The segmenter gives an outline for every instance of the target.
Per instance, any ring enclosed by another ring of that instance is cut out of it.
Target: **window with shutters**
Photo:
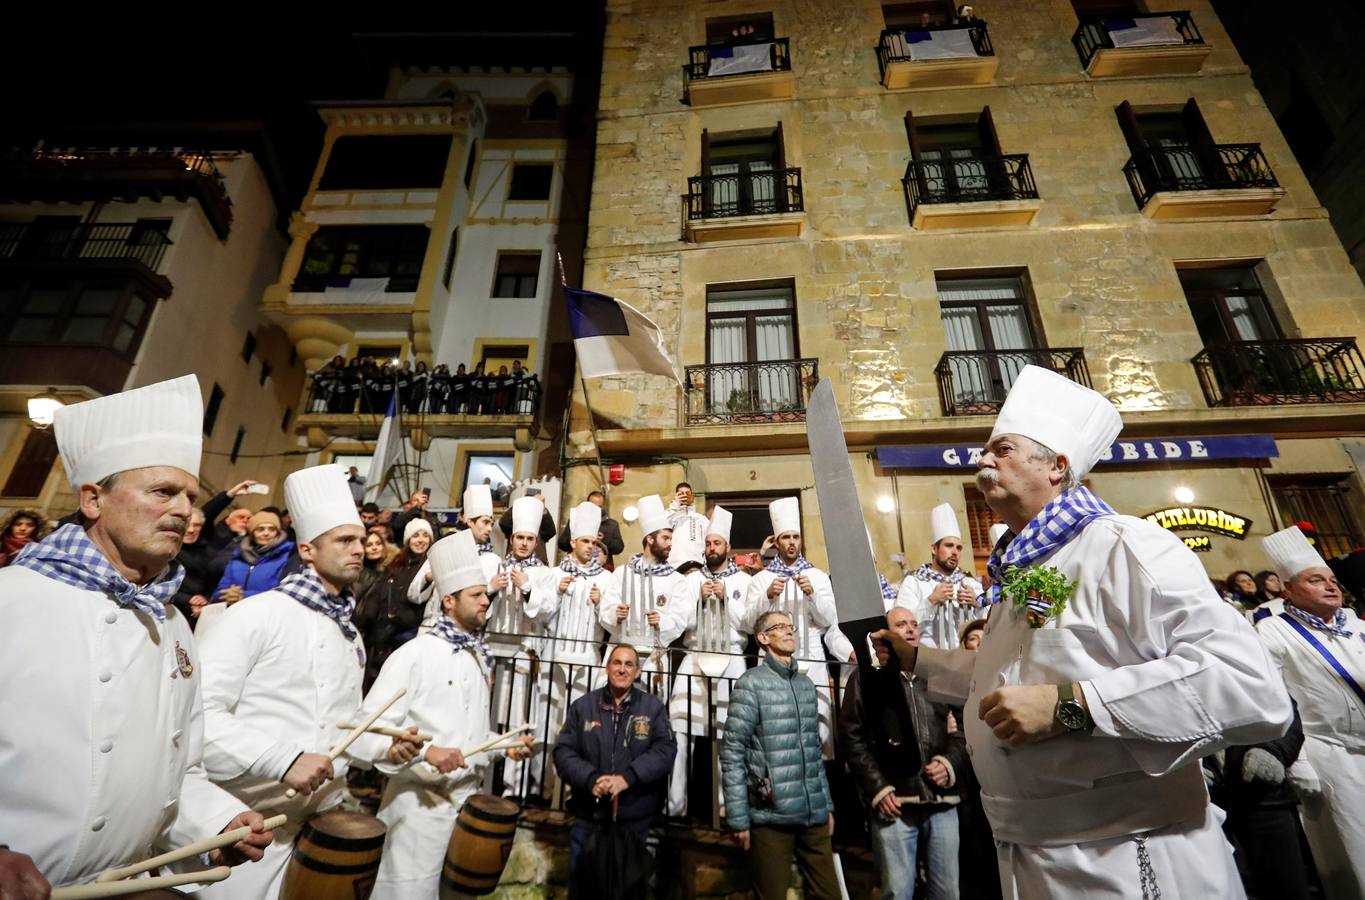
[[[14,498],[35,498],[40,494],[59,452],[52,429],[32,429],[28,434],[3,489],[4,496]]]
[[[916,179],[921,190],[922,202],[955,202],[992,197],[999,194],[1008,181],[1002,162],[1002,152],[989,107],[984,107],[979,114],[972,116],[915,117],[912,112],[906,112],[905,123],[912,158],[911,177]]]
[[[1317,549],[1326,560],[1365,546],[1365,535],[1358,513],[1362,498],[1352,489],[1350,476],[1343,474],[1272,476],[1267,479],[1281,519],[1281,528],[1301,522],[1310,525]],[[1279,573],[1284,578],[1291,573]]]
[[[532,298],[536,296],[542,254],[538,251],[500,251],[498,254],[492,296],[496,298]]]
[[[704,129],[702,133],[702,204],[707,217],[767,214],[786,211],[790,207],[785,175],[785,149],[781,123],[777,127],[712,134]]]

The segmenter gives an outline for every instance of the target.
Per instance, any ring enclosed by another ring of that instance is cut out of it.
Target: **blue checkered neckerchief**
[[[955,569],[951,574],[945,575],[933,565],[923,564],[913,573],[913,577],[921,581],[931,581],[941,583],[958,584],[968,577],[967,573],[959,568]]]
[[[354,640],[358,635],[350,620],[357,602],[347,590],[340,595],[329,593],[314,569],[310,566],[281,580],[276,590],[335,621],[348,640]]]
[[[882,574],[878,572],[878,577],[881,589],[881,594],[884,600],[894,602],[898,599],[899,595],[898,590],[892,586]]]
[[[1345,611],[1341,609],[1337,610],[1332,622],[1328,622],[1287,602],[1283,610],[1309,626],[1348,639],[1352,634],[1347,627],[1348,617]]]
[[[174,561],[153,581],[143,586],[133,584],[114,568],[80,525],[69,522],[42,540],[29,543],[13,563],[70,586],[103,593],[120,606],[150,615],[160,622],[166,619],[165,604],[177,593],[185,574],[183,567]]]
[[[495,552],[492,545],[491,538],[489,541],[481,543],[476,543],[476,548],[479,554],[491,553]]]
[[[676,568],[666,562],[646,565],[643,554],[636,554],[628,564],[629,570],[639,575],[660,576],[676,573]]]
[[[993,549],[988,562],[988,569],[992,582],[989,599],[991,605],[1001,601],[1004,573],[1011,567],[1024,567],[1062,547],[1077,536],[1092,520],[1117,514],[1115,510],[1082,485],[1068,490],[1052,500],[1033,518],[1017,536],[1008,530]]]
[[[430,633],[451,643],[453,648],[452,652],[457,653],[463,650],[468,649],[475,653],[477,659],[481,655],[485,668],[491,670],[494,663],[492,652],[482,634],[475,636],[459,628],[453,620],[443,615],[432,628]]]
[[[579,564],[573,555],[565,555],[558,568],[572,576],[589,578],[600,574],[606,571],[600,562],[596,552],[591,562],[585,566]]]
[[[723,580],[742,571],[732,558],[727,558],[727,564],[725,568],[718,572],[713,572],[708,568],[703,571],[704,580],[711,581]]]
[[[545,564],[534,554],[524,559],[517,559],[510,552],[502,561],[502,567],[505,569],[523,569],[542,566]]]
[[[780,556],[776,557],[770,562],[765,565],[765,570],[779,577],[790,578],[798,577],[802,573],[815,567],[806,560],[803,554],[798,557],[793,565],[789,566],[783,562]]]

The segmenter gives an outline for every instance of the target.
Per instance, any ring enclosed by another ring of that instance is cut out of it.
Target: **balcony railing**
[[[1140,47],[1200,45],[1205,43],[1188,11],[1173,11],[1165,13],[1096,19],[1083,22],[1073,35],[1072,42],[1078,53],[1083,68],[1088,69],[1096,53],[1103,49],[1124,49]]]
[[[735,41],[730,43],[694,46],[689,49],[689,62],[683,68],[685,83],[695,80],[779,71],[789,71],[791,67],[789,40],[785,38],[756,41]]]
[[[40,226],[25,223],[0,225],[0,259],[35,260],[135,260],[154,273],[172,241],[159,230],[135,224],[84,224]]]
[[[1264,188],[1279,188],[1278,182],[1258,143],[1246,143],[1154,148],[1141,151],[1129,159],[1123,170],[1139,208],[1145,207],[1155,193]]]
[[[698,365],[686,367],[685,425],[716,425],[793,422],[804,421],[809,396],[818,380],[818,362],[815,358],[751,363]]]
[[[1079,348],[1027,348],[1022,349],[991,351],[950,351],[943,354],[935,370],[943,413],[947,416],[998,414],[1010,388],[1026,364],[1050,369],[1082,385],[1091,386],[1090,377],[1083,350]]]
[[[877,50],[881,78],[885,79],[887,66],[893,63],[959,58],[973,56],[995,56],[985,23],[925,29],[882,30]]]
[[[999,200],[1038,199],[1038,194],[1026,153],[997,156],[954,157],[940,160],[910,160],[903,181],[909,212],[912,219],[918,206],[922,204],[953,203]]]
[[[538,376],[515,378],[511,376],[441,376],[430,373],[391,374],[386,376],[359,375],[348,370],[323,369],[313,374],[305,407],[305,414],[362,415],[384,416],[396,393],[401,414],[408,416],[446,415],[535,417],[539,409],[542,389]]]
[[[1192,360],[1207,402],[1212,407],[1277,405],[1281,404],[1365,402],[1365,359],[1353,338],[1307,338],[1209,344]]]
[[[690,220],[800,212],[804,209],[801,171],[798,167],[740,174],[707,175],[688,178],[688,192],[684,198],[686,218]]]

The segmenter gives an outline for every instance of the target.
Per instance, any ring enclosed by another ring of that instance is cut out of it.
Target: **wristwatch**
[[[1075,699],[1073,683],[1067,682],[1058,685],[1058,701],[1055,711],[1055,718],[1069,733],[1084,732],[1088,733],[1093,729],[1094,723],[1085,706]]]

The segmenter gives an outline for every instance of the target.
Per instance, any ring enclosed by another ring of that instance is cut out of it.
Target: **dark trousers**
[[[1249,896],[1258,900],[1309,900],[1308,869],[1300,849],[1300,828],[1297,811],[1294,807],[1255,807],[1228,816],[1223,828],[1237,848],[1238,861]]]
[[[794,859],[803,882],[803,897],[807,900],[840,900],[841,896],[834,866],[832,844],[827,825],[822,824],[805,828],[790,826],[753,826],[750,831],[750,857],[753,886],[758,900],[786,900],[790,869]]]
[[[587,819],[576,818],[571,828],[569,836],[569,898],[587,898],[599,896],[592,885],[579,885],[577,877],[578,862],[586,847],[594,826],[593,822]],[[651,822],[651,818],[643,818],[633,821],[618,821],[618,826],[623,827],[637,835],[642,843],[647,840]]]

